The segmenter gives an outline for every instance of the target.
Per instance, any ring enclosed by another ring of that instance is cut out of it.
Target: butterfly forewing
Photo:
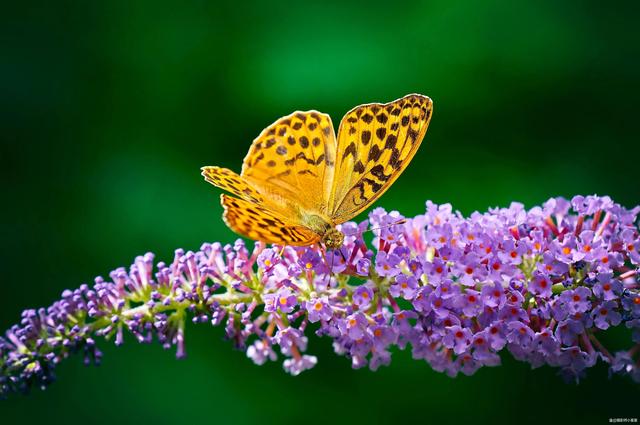
[[[265,201],[264,197],[245,179],[241,176],[228,169],[215,166],[202,167],[202,174],[206,181],[239,197],[248,201],[259,203],[264,203]]]
[[[302,246],[311,244],[319,240],[319,235],[304,227],[291,224],[288,218],[255,203],[236,198],[223,194],[220,199],[224,209],[223,218],[227,226],[239,234],[252,239],[276,244]]]
[[[327,199],[334,176],[336,148],[336,140],[330,116],[314,111],[294,113],[280,119],[263,131],[254,141],[243,163],[241,175],[253,183],[261,194],[281,205],[284,211],[298,211],[298,215],[311,212],[315,213],[326,214]],[[289,217],[293,220],[300,220],[300,217]]]
[[[341,223],[350,219],[365,209],[383,194],[408,165],[418,148],[425,134],[431,117],[432,103],[428,97],[414,94],[386,104],[375,103],[359,106],[348,112],[342,120],[339,127],[335,175],[328,204],[329,215],[335,223]]]

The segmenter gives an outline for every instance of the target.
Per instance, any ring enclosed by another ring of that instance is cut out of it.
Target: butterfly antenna
[[[407,219],[401,219],[392,223],[385,225],[373,228],[370,228],[360,233],[356,232],[356,233],[349,234],[345,234],[345,236],[354,236],[359,234],[363,234],[367,232],[372,231],[378,230],[394,226],[403,224],[407,222]]]

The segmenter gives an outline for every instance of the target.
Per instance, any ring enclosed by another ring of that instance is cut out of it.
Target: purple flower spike
[[[498,366],[502,350],[536,367],[544,364],[559,368],[561,376],[576,380],[600,359],[607,359],[611,374],[624,374],[640,382],[640,234],[636,221],[640,208],[627,210],[606,197],[576,196],[570,202],[558,197],[528,211],[520,203],[464,217],[449,206],[427,202],[425,214],[403,220],[398,213],[376,208],[364,223],[345,223],[339,227],[346,233],[344,247],[324,253],[317,247],[268,247],[259,242],[249,247],[241,240],[229,245],[204,243],[198,252],[176,251],[173,261],[155,263],[152,253],[137,257],[130,268],[119,268],[93,284],[66,291],[48,308],[24,310],[19,323],[9,328],[0,339],[0,396],[51,383],[56,364],[74,352],[83,353],[85,364],[98,363],[103,355],[97,347],[101,336],[121,346],[127,331],[139,342],[158,341],[162,347],[175,349],[178,358],[186,357],[187,322],[223,325],[228,339],[258,365],[277,360],[281,353],[284,370],[295,376],[317,364],[316,357],[306,353],[309,332],[332,338],[335,353],[349,357],[353,368],[368,367],[373,370],[390,364],[393,349],[411,347],[413,358],[426,360],[434,369],[455,377],[458,373],[470,375],[483,366]],[[633,346],[628,350],[610,353],[598,339],[600,333],[618,325],[631,329]],[[365,238],[369,223],[375,229],[370,243]]]

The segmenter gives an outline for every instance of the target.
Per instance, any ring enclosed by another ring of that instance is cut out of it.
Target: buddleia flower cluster
[[[0,339],[0,394],[26,390],[33,385],[44,387],[53,380],[55,366],[72,353],[82,353],[88,364],[102,359],[96,341],[103,338],[122,344],[125,331],[144,343],[158,342],[165,348],[175,347],[177,358],[185,357],[185,326],[187,321],[224,326],[227,338],[257,364],[284,359],[283,368],[294,376],[315,365],[318,358],[306,352],[310,332],[331,338],[336,353],[350,358],[353,368],[388,366],[393,349],[410,349],[414,359],[423,359],[434,369],[454,377],[459,373],[470,375],[483,366],[499,366],[504,351],[534,367],[548,365],[557,368],[564,377],[576,380],[599,361],[607,363],[611,373],[625,374],[639,382],[640,312],[640,238],[636,221],[640,208],[625,209],[607,197],[577,196],[570,201],[558,197],[527,211],[521,204],[464,217],[447,205],[426,204],[426,213],[409,219],[377,208],[361,224],[347,223],[340,227],[346,238],[342,249],[326,252],[318,247],[269,247],[259,242],[250,247],[240,240],[231,245],[204,243],[198,252],[177,250],[173,261],[155,263],[152,253],[137,257],[129,269],[115,269],[107,279],[98,276],[93,284],[66,291],[51,307],[24,311],[20,323],[11,327]],[[610,352],[598,336],[611,327],[628,327],[632,343],[627,351]]]

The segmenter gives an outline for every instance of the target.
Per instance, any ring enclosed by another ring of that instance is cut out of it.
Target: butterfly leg
[[[338,251],[342,257],[345,263],[348,261],[343,252],[342,249],[338,249]]]
[[[329,263],[326,256],[327,252],[327,249],[320,243],[317,244],[317,245],[322,257],[324,265],[329,268],[328,269],[328,273],[327,271],[325,282],[324,280],[323,285],[326,288],[330,287],[329,286],[333,268],[333,255],[332,257],[332,261],[330,265]]]
[[[320,251],[323,261],[323,263],[327,266],[328,266],[328,262],[326,256],[326,248],[324,247],[319,243],[317,245],[319,251]]]

